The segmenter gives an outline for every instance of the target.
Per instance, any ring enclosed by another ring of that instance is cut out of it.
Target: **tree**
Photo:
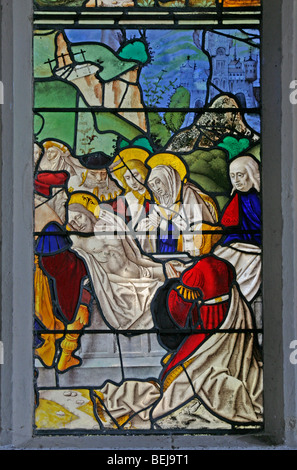
[[[190,93],[185,87],[179,86],[171,97],[169,105],[169,109],[173,109],[173,111],[166,112],[164,116],[164,120],[168,129],[173,133],[178,131],[181,127],[184,121],[186,115],[186,111],[174,111],[174,109],[179,108],[188,108],[190,105]]]

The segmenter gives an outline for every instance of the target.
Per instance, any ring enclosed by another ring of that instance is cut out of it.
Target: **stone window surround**
[[[0,365],[0,411],[1,415],[0,448],[33,449],[67,449],[71,448],[88,449],[184,449],[246,449],[297,448],[297,365],[290,364],[291,342],[297,338],[296,296],[297,292],[295,269],[297,262],[296,208],[297,174],[295,170],[295,159],[297,155],[297,144],[294,132],[297,122],[297,105],[291,105],[289,98],[291,81],[297,79],[297,19],[297,0],[263,0],[262,80],[263,228],[263,239],[264,368],[265,430],[260,434],[241,436],[170,436],[142,435],[132,436],[66,436],[32,437],[32,428],[34,404],[32,354],[33,256],[32,229],[33,224],[32,169],[32,22],[32,0],[0,0],[2,10],[0,78],[4,85],[4,103],[1,107],[1,156],[2,160],[1,177],[1,323],[0,338],[4,346],[4,364]]]

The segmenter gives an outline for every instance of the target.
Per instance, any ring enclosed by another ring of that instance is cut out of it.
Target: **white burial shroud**
[[[111,212],[101,209],[98,221],[94,228],[95,236],[91,245],[86,242],[76,247],[74,236],[73,239],[73,248],[85,261],[89,270],[90,278],[104,318],[111,327],[121,330],[126,329],[149,329],[154,327],[150,308],[151,302],[157,290],[163,283],[165,279],[163,274],[157,276],[153,267],[159,268],[161,274],[163,265],[156,263],[142,254],[133,238],[129,233],[129,229],[122,219]],[[110,274],[104,270],[104,264],[99,261],[96,256],[96,241],[99,242],[101,237],[106,238],[115,236],[122,245],[122,256],[138,266],[141,275],[137,278],[124,277],[118,274]],[[118,234],[112,235],[115,231]]]
[[[125,415],[136,415],[140,427],[151,417],[155,420],[166,416],[175,411],[193,398],[197,398],[211,411],[218,417],[234,423],[261,423],[263,419],[263,378],[262,361],[258,356],[255,342],[257,333],[237,331],[235,330],[250,329],[254,327],[250,309],[238,289],[236,284],[232,289],[230,306],[226,317],[220,328],[222,330],[231,329],[230,333],[224,332],[211,335],[192,355],[190,364],[175,379],[163,393],[152,382],[127,380],[118,385],[109,381],[100,390],[104,398],[104,405],[113,418],[117,419]]]

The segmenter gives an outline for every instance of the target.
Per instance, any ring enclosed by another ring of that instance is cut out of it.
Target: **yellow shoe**
[[[57,367],[58,370],[62,372],[63,371],[65,371],[70,368],[80,365],[81,361],[77,358],[73,356],[69,353],[62,351]]]
[[[81,361],[73,355],[74,351],[77,349],[78,345],[77,341],[78,341],[79,334],[67,334],[65,338],[61,344],[62,351],[57,367],[58,371],[64,371],[72,367],[80,365]]]
[[[35,355],[42,361],[45,366],[50,367],[53,365],[55,354],[56,353],[55,340],[53,335],[42,335],[42,338],[46,340],[45,341],[43,345],[35,350]]]

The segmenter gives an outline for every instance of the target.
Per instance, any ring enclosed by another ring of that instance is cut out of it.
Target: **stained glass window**
[[[260,1],[212,0],[135,0],[130,2],[119,0],[34,0],[33,68],[34,72],[34,208],[35,234],[33,349],[36,405],[33,430],[37,434],[76,434],[238,433],[261,430],[263,426],[261,251],[261,14]]]

